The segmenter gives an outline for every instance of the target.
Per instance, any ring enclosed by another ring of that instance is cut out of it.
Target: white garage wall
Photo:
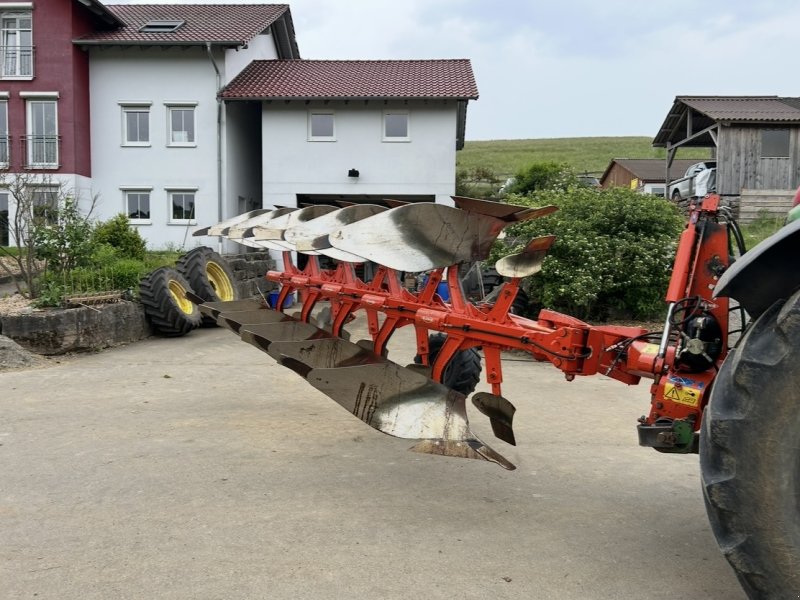
[[[437,202],[449,203],[455,188],[456,102],[439,101],[385,102],[373,100],[363,101],[338,101],[305,103],[301,101],[264,103],[262,123],[263,153],[263,187],[264,205],[295,205],[297,194],[375,194],[387,196],[417,194],[435,195]],[[382,142],[383,113],[385,109],[408,110],[410,117],[410,142]],[[335,141],[308,141],[308,111],[315,109],[335,111]],[[361,172],[357,179],[347,177],[351,167]]]

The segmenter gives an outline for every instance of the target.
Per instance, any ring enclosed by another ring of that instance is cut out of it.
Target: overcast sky
[[[800,78],[797,74],[800,39],[800,3],[795,0],[390,0],[289,0],[301,56],[308,59],[374,59],[471,58],[481,98],[468,106],[467,140],[639,135],[655,136],[676,95],[769,95],[800,96]],[[107,4],[220,3],[210,1],[116,0]]]

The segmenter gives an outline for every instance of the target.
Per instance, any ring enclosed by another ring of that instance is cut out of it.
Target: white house
[[[129,215],[151,247],[192,246],[198,242],[190,237],[197,224],[210,224],[247,209],[246,201],[258,202],[260,193],[247,178],[239,176],[249,152],[240,148],[240,133],[246,106],[226,111],[216,94],[253,59],[295,58],[298,54],[288,5],[111,5],[106,8],[125,25],[83,36],[74,42],[89,53],[90,89],[92,189],[98,198],[97,213],[103,220],[121,212]],[[232,114],[235,125],[229,128],[227,111]]]
[[[467,102],[479,96],[469,60],[322,61],[310,60],[260,60],[252,62],[220,94],[230,111],[242,103],[260,103],[261,179],[264,205],[297,205],[345,200],[351,202],[373,202],[388,198],[415,201],[432,201],[450,203],[455,184],[456,150],[463,146]]]
[[[338,201],[375,202],[387,197],[401,200],[449,202],[455,188],[455,151],[463,145],[467,102],[479,96],[469,60],[357,61],[300,60],[288,5],[219,5],[112,5],[104,7],[117,22],[74,39],[74,45],[88,53],[91,138],[91,187],[98,199],[97,214],[105,220],[123,211],[152,247],[215,245],[217,238],[192,238],[192,231],[254,208]]]

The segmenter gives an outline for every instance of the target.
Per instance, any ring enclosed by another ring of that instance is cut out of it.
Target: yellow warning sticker
[[[664,389],[664,399],[677,403],[693,407],[697,407],[699,405],[700,395],[700,391],[697,389],[685,386],[677,387],[671,383],[666,383]]]
[[[656,354],[658,353],[659,347],[657,344],[647,344],[641,349],[641,354],[647,355]]]

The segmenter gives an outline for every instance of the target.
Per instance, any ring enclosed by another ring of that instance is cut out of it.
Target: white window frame
[[[189,186],[187,187],[166,188],[168,205],[168,224],[173,225],[197,225],[197,194],[198,188]],[[192,194],[194,197],[194,218],[188,219],[177,219],[173,218],[173,194]],[[151,215],[152,213],[152,205],[151,207]]]
[[[411,142],[411,131],[410,114],[408,110],[387,109],[383,111],[382,122],[382,141],[391,143],[396,142]],[[406,136],[388,136],[386,130],[387,123],[386,122],[387,115],[404,115],[406,118]]]
[[[123,213],[128,216],[129,223],[132,225],[148,225],[152,224],[153,206],[153,196],[152,192],[153,188],[150,186],[134,186],[121,186],[120,191],[121,189],[123,200]],[[144,219],[132,218],[130,215],[130,207],[128,203],[128,198],[129,194],[142,194],[147,193],[148,195],[150,218]]]
[[[0,168],[9,168],[11,153],[9,132],[8,111],[8,92],[0,92],[0,106],[4,106],[4,114],[0,115]],[[5,156],[3,156],[2,147],[3,143],[5,146]]]
[[[0,47],[6,48],[6,54],[0,67],[0,79],[7,80],[29,81],[34,79],[35,70],[34,59],[34,49],[32,31],[32,24],[33,16],[32,12],[33,4],[29,2],[13,2],[0,5],[0,19],[9,18],[25,18],[30,19],[31,23],[30,29],[21,28],[9,29],[2,28],[2,23],[0,23]],[[8,48],[17,49],[13,54],[13,73],[7,73],[8,62]],[[24,31],[28,33],[29,44],[21,44],[21,39],[24,35]],[[27,48],[27,64],[29,73],[23,73],[23,66]]]
[[[331,110],[309,110],[307,116],[307,141],[312,142],[334,142],[337,140],[336,135],[336,118],[335,111]],[[313,116],[320,115],[330,116],[332,120],[332,135],[328,136],[314,135],[312,130]]]
[[[33,169],[60,169],[59,139],[58,94],[47,93],[32,92],[19,94],[26,99],[26,134],[27,138],[26,151],[27,155],[25,159],[27,167]],[[54,107],[54,113],[55,133],[54,138],[55,149],[54,162],[34,162],[34,144],[32,138],[34,135],[33,130],[32,107],[38,103],[52,103]]]
[[[177,147],[184,148],[197,146],[198,131],[197,122],[197,102],[165,102],[166,112],[166,133],[167,147]],[[194,140],[182,142],[182,141],[173,141],[172,116],[173,110],[189,110],[192,112]]]
[[[121,111],[121,132],[122,146],[127,147],[148,147],[152,145],[152,121],[150,108],[152,104],[151,102],[120,102],[119,104]],[[130,113],[146,113],[148,116],[148,141],[132,141],[128,139],[127,115]]]

